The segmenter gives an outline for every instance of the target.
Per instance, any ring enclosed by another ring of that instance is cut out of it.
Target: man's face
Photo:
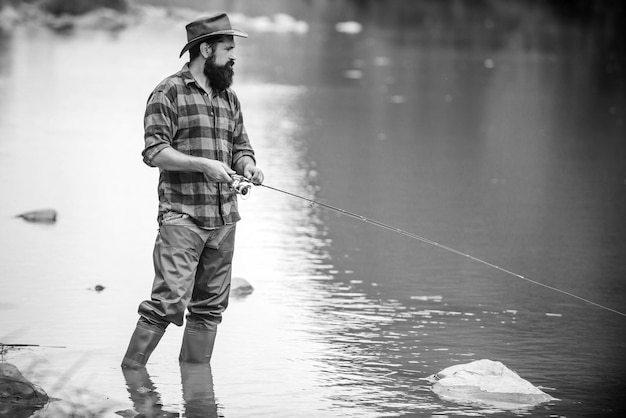
[[[215,50],[211,52],[205,62],[204,69],[204,73],[207,78],[212,89],[219,91],[226,90],[232,83],[234,73],[233,68],[235,57],[234,51],[235,45],[234,40],[230,37],[226,37],[215,46]],[[210,51],[208,44],[203,47],[207,47],[207,51]]]
[[[213,60],[216,66],[223,66],[227,64],[232,62],[234,64],[235,59],[236,59],[234,51],[235,47],[235,43],[232,36],[227,36],[229,37],[224,37],[222,41],[218,43],[216,47],[213,56]]]

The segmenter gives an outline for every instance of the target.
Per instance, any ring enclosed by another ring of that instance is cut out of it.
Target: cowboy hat
[[[180,58],[188,50],[198,43],[203,41],[212,36],[227,35],[237,36],[247,38],[248,34],[240,30],[232,28],[227,14],[222,12],[208,17],[203,17],[193,21],[186,25],[187,39],[187,43],[180,53]]]

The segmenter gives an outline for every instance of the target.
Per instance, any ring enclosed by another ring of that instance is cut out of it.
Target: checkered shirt
[[[254,152],[251,146],[244,126],[240,103],[234,91],[228,89],[211,97],[197,85],[186,64],[180,71],[162,81],[153,91],[148,100],[144,117],[145,147],[142,153],[144,162],[153,167],[152,159],[165,148],[171,147],[185,154],[219,160],[234,169],[239,159],[247,155],[254,159]],[[189,215],[198,226],[206,228],[214,228],[234,223],[241,219],[238,210],[236,193],[225,183],[209,182],[204,173],[167,171],[161,169],[158,185],[159,208],[158,217],[159,224],[164,214],[171,211]]]

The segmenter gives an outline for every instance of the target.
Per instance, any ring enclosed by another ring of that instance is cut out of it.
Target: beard
[[[219,92],[226,90],[232,84],[234,72],[233,67],[233,62],[229,62],[222,66],[216,66],[213,55],[211,58],[206,60],[203,71],[209,82],[211,88]]]

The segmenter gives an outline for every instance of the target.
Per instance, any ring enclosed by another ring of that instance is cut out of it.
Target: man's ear
[[[212,51],[209,43],[207,42],[202,42],[200,46],[200,53],[203,57],[203,58],[207,59],[212,56]]]

